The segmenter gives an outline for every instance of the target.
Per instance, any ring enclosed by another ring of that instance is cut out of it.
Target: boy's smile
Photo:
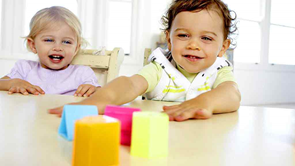
[[[192,55],[184,55],[183,57],[190,61],[195,62],[199,60],[201,60],[205,58],[203,57]]]
[[[71,62],[73,58],[77,52],[77,37],[74,31],[65,23],[60,22],[58,23],[54,23],[46,29],[42,31],[36,36],[34,40],[28,40],[32,51],[35,53],[37,53],[42,67],[55,70],[65,69]]]
[[[191,12],[187,11],[177,14],[172,24],[170,31],[166,35],[168,43],[168,47],[172,54],[173,58],[177,64],[190,73],[197,73],[211,66],[215,61],[218,56],[222,56],[225,52],[229,46],[230,42],[228,39],[224,41],[223,26],[223,20],[216,11],[208,10],[197,11]]]

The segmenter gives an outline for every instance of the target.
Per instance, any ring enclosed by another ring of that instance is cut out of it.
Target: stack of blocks
[[[107,106],[105,109],[105,116],[98,115],[98,111],[96,106],[74,105],[65,105],[63,112],[61,122],[58,133],[68,140],[71,141],[74,135],[73,160],[73,165],[77,166],[80,165],[86,166],[91,165],[119,165],[119,142],[123,145],[131,145],[131,155],[138,157],[149,158],[153,158],[166,157],[168,154],[168,133],[169,119],[167,114],[156,112],[141,112],[141,110],[137,108],[114,106]],[[74,131],[74,124],[76,120],[75,129],[75,135],[73,133]]]

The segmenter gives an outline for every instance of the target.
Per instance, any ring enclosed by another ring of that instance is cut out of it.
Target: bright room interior
[[[123,75],[130,76],[137,73],[143,65],[143,58],[145,48],[155,49],[157,45],[161,45],[161,17],[169,4],[172,0],[102,0],[98,1],[94,0],[81,1],[65,0],[61,1],[55,0],[48,1],[42,0],[0,0],[1,10],[0,14],[1,18],[0,49],[0,77],[5,76],[12,68],[16,60],[21,59],[32,59],[36,60],[36,56],[26,50],[23,38],[28,32],[29,19],[38,10],[46,6],[58,5],[67,7],[75,13],[81,21],[83,29],[83,35],[89,43],[88,48],[95,49],[105,48],[111,50],[115,47],[122,47],[125,53],[125,57],[119,75]],[[293,49],[293,40],[295,37],[295,10],[295,2],[288,0],[250,0],[246,1],[238,0],[225,0],[229,8],[236,11],[238,18],[239,35],[237,37],[237,46],[234,52],[234,73],[238,83],[242,96],[241,105],[265,105],[295,108],[295,90],[293,87],[295,84],[295,57]],[[281,4],[289,4],[282,7]]]

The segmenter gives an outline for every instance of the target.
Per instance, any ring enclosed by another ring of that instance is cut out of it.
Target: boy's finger
[[[212,116],[212,112],[209,111],[205,109],[200,109],[202,110],[197,111],[195,114],[194,118],[197,119],[207,119],[211,117]]]
[[[179,106],[177,105],[173,105],[171,106],[163,106],[163,109],[164,111],[176,108]]]
[[[168,114],[169,118],[169,121],[174,121],[176,116],[178,116],[182,111],[181,109],[180,111],[179,105],[175,105],[171,106],[163,106],[163,112],[167,114]]]
[[[194,117],[197,111],[199,111],[199,109],[194,109],[196,110],[191,110],[182,112],[182,113],[175,117],[175,120],[178,121],[183,121],[187,120],[191,118],[195,118]]]
[[[179,107],[179,105],[175,105],[173,106],[164,106],[163,108],[163,112],[168,114],[169,115],[173,115],[175,112],[180,111],[184,111],[180,109],[182,108]]]
[[[213,114],[208,111],[204,109],[194,109],[196,110],[191,110],[182,112],[182,113],[175,117],[175,120],[178,121],[184,121],[190,119],[207,119],[211,117],[212,115]]]
[[[60,116],[63,111],[63,106],[62,106],[60,107],[59,107],[47,110],[49,111],[47,112],[51,114],[55,114],[59,115],[60,113]]]

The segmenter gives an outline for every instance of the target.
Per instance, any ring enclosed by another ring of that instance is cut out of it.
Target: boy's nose
[[[201,50],[198,44],[195,40],[191,40],[188,44],[186,48],[192,50],[196,50],[200,51]]]

